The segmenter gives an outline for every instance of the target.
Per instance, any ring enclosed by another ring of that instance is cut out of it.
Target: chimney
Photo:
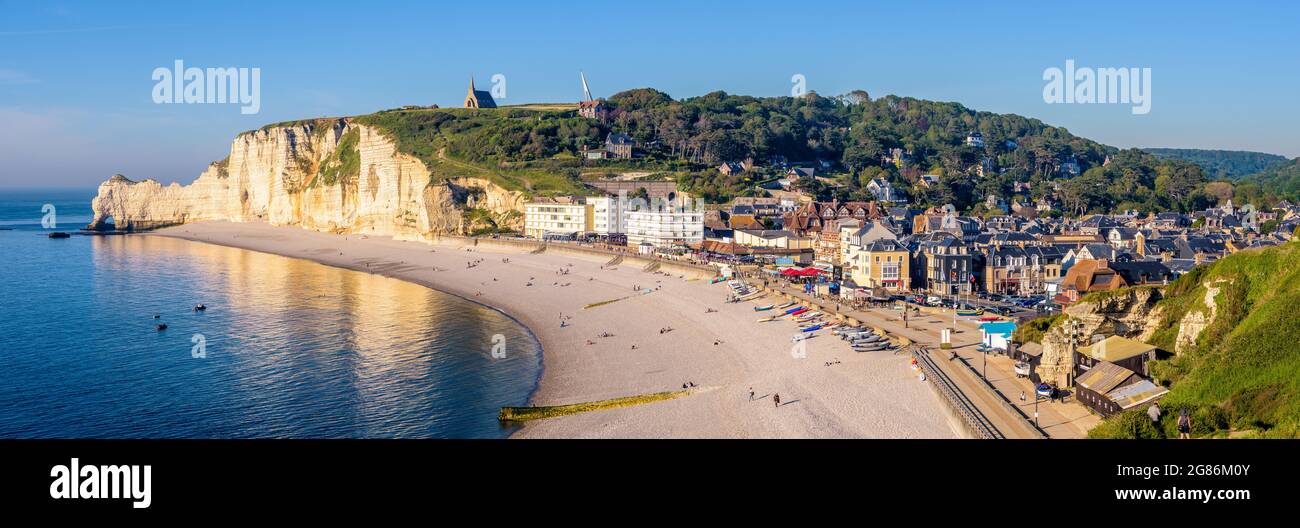
[[[1097,269],[1108,269],[1108,260],[1106,259],[1097,259]]]

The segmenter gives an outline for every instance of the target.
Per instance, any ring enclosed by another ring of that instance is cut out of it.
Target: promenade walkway
[[[838,304],[832,300],[811,298],[795,287],[769,283],[768,289],[816,307],[827,313],[839,315],[865,325],[882,329],[890,334],[930,348],[933,363],[961,392],[964,400],[976,406],[979,412],[1006,438],[1067,438],[1081,438],[1100,420],[1077,402],[1051,402],[1041,398],[1037,404],[1038,426],[1034,426],[1035,394],[1031,381],[1014,375],[1014,362],[1006,356],[981,353],[977,348],[980,341],[979,320],[957,317],[955,326],[950,308],[946,313],[931,309],[912,315],[904,323],[901,311],[889,309],[852,310],[848,305]],[[943,328],[954,328],[951,351],[939,349],[940,335]],[[1019,400],[1022,391],[1026,400]]]

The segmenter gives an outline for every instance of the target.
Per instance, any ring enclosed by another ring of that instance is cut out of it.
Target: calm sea
[[[76,236],[50,240],[41,225],[43,205],[53,204],[59,231],[74,232],[89,221],[92,191],[0,191],[0,392],[0,438],[497,438],[511,433],[495,420],[500,406],[525,404],[541,373],[541,348],[529,331],[501,313],[446,294],[400,281],[267,254],[158,237],[132,236]],[[491,352],[496,334],[505,340],[505,359],[494,358]],[[207,305],[205,313],[191,311],[196,302]],[[154,329],[159,320],[169,326],[164,332]]]

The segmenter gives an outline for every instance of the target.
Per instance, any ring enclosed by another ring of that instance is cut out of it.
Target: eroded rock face
[[[1147,340],[1156,329],[1160,319],[1160,311],[1155,304],[1162,298],[1157,288],[1132,288],[1113,293],[1099,299],[1080,302],[1062,310],[1067,317],[1066,324],[1058,324],[1045,334],[1042,341],[1043,351],[1037,371],[1043,381],[1067,388],[1072,382],[1071,374],[1074,365],[1072,337],[1069,332],[1072,326],[1080,340],[1096,334],[1124,336],[1142,341]]]
[[[294,225],[320,231],[382,235],[407,240],[428,240],[443,234],[460,234],[466,230],[463,208],[470,206],[486,209],[495,217],[522,223],[522,214],[525,198],[521,193],[510,192],[484,179],[456,178],[430,185],[430,172],[418,159],[399,153],[391,140],[374,128],[339,119],[265,129],[242,134],[233,141],[228,159],[211,165],[192,184],[163,186],[154,180],[134,182],[118,174],[101,184],[93,205],[92,229],[105,228],[109,218],[122,230],[142,230],[197,221],[220,220],[239,222],[264,221],[274,225]],[[360,161],[360,172],[328,184],[320,177],[323,166],[330,162],[344,135],[356,132],[356,148]],[[468,205],[463,189],[474,189],[475,203]],[[500,227],[523,228],[520,224]]]

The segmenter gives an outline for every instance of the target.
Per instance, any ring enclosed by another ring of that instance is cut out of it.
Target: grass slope
[[[1151,343],[1172,351],[1182,317],[1189,313],[1206,310],[1207,286],[1219,289],[1213,298],[1217,314],[1190,350],[1168,360],[1157,361],[1152,368],[1153,375],[1172,390],[1162,403],[1167,418],[1161,422],[1162,430],[1146,430],[1132,412],[1109,420],[1089,434],[1096,437],[1173,436],[1175,409],[1192,409],[1195,435],[1222,436],[1231,431],[1252,431],[1255,436],[1295,438],[1300,435],[1300,315],[1300,243],[1292,242],[1279,247],[1240,252],[1185,275],[1170,286],[1161,302],[1165,315]]]

